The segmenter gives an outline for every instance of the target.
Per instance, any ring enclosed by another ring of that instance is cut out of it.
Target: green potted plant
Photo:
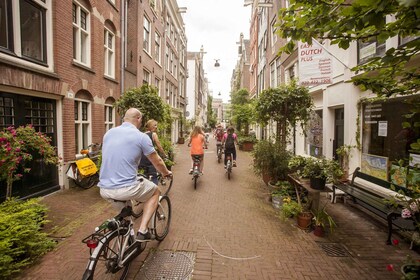
[[[336,149],[336,153],[338,156],[338,160],[341,167],[343,171],[343,175],[341,179],[344,180],[348,180],[349,172],[349,161],[351,153],[351,151],[354,147],[355,149],[357,147],[353,145],[343,145]]]
[[[311,187],[315,189],[322,189],[325,187],[325,183],[330,183],[335,182],[342,177],[343,173],[341,167],[337,161],[332,160],[324,158],[315,158],[311,157],[306,160],[304,168],[303,166],[302,175],[305,177],[309,178],[310,180]]]
[[[315,236],[323,236],[325,232],[325,228],[328,226],[331,234],[336,226],[336,224],[332,217],[326,212],[326,203],[324,206],[316,211],[313,212],[314,232]]]
[[[245,136],[239,136],[238,139],[238,143],[241,150],[246,151],[252,151],[254,147],[254,144],[257,143],[257,140],[255,135],[251,136],[252,135],[249,135]]]
[[[278,181],[275,185],[275,189],[271,192],[271,196],[272,204],[274,208],[281,208],[285,199],[289,197],[293,197],[294,191],[295,193],[294,189],[291,184],[287,181]]]
[[[288,163],[291,156],[291,152],[287,150],[279,143],[274,143],[269,140],[261,140],[254,146],[254,150],[252,151],[254,172],[259,175],[262,175],[265,183],[267,184],[271,181],[275,183],[279,180],[285,180],[287,177],[287,175],[290,171],[288,167]]]
[[[283,204],[281,208],[281,216],[283,219],[297,217],[302,211],[302,207],[297,201],[293,200],[289,197],[285,199],[284,198]]]

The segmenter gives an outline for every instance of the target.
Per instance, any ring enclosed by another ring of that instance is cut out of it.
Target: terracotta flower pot
[[[313,230],[314,235],[319,237],[323,237],[325,233],[324,227],[323,226],[315,225],[314,228],[314,232]]]
[[[297,217],[297,224],[300,229],[308,229],[310,226],[312,221],[313,215],[311,212],[301,212]]]

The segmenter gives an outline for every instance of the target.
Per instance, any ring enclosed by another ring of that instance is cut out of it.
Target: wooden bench
[[[391,238],[393,225],[402,228],[413,230],[410,223],[409,225],[406,220],[396,223],[396,219],[401,218],[401,211],[404,207],[400,206],[396,207],[390,204],[388,200],[396,195],[398,190],[402,189],[406,193],[408,193],[406,189],[362,172],[360,171],[360,167],[357,167],[353,174],[352,179],[350,183],[338,183],[333,185],[333,196],[332,201],[335,201],[335,197],[337,190],[341,190],[351,197],[354,203],[356,203],[362,206],[368,210],[385,219],[386,219],[388,228],[388,237],[386,241],[387,244],[391,244]],[[395,191],[390,188],[394,185]]]

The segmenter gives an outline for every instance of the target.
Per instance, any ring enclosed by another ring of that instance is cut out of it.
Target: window
[[[420,138],[419,130],[414,127],[415,124],[420,122],[420,114],[418,113],[413,115],[412,118],[406,118],[405,116],[412,112],[415,112],[416,98],[418,107],[418,94],[417,96],[398,98],[390,98],[384,102],[376,102],[363,104],[362,144],[362,153],[369,154],[383,157],[387,157],[390,162],[395,162],[402,159],[408,159],[410,155],[411,151],[410,145]],[[410,124],[410,126],[403,126],[403,123]]]
[[[166,45],[165,52],[165,56],[166,70],[170,71],[169,70],[169,45]]]
[[[104,74],[110,77],[114,78],[115,76],[115,37],[113,33],[109,30],[105,28],[104,35],[104,54],[105,56],[104,61],[105,71],[104,69]]]
[[[0,129],[4,129],[10,126],[14,126],[15,124],[14,100],[12,98],[8,97],[4,97],[0,96]]]
[[[50,133],[54,133],[54,126],[55,128],[54,119],[54,110],[52,102],[46,102],[35,100],[25,100],[25,123],[32,124],[35,129],[40,132],[48,134]]]
[[[81,149],[87,148],[90,142],[90,102],[82,100],[75,100],[74,106],[75,122],[75,139],[76,149],[74,153],[79,154]]]
[[[359,41],[358,44],[358,63],[361,64],[366,63],[370,58],[374,57],[383,56],[385,53],[386,46],[385,43],[379,44],[378,43],[376,39],[371,39],[371,40],[364,42]]]
[[[281,83],[281,60],[279,59],[277,59],[276,64],[276,69],[277,81],[277,85],[278,87]]]
[[[276,33],[277,29],[275,25],[277,23],[274,21],[271,25],[271,43],[273,54],[275,51],[274,46],[277,41],[277,35]]]
[[[78,62],[87,66],[90,66],[90,15],[87,9],[82,6],[76,2],[73,2],[73,16],[72,14],[73,22],[73,59]]]
[[[160,86],[161,82],[160,79],[156,78],[155,79],[155,86],[157,89],[159,97],[160,95]]]
[[[322,117],[323,119],[323,114],[322,110],[317,110],[312,113],[309,121],[307,125],[305,143],[306,153],[312,156],[317,157],[321,157],[323,154],[322,148],[323,144],[323,124]]]
[[[161,62],[161,37],[156,31],[155,36],[155,61],[160,64]]]
[[[150,53],[150,33],[151,25],[149,20],[145,17],[144,16],[143,29],[143,49],[148,53]]]
[[[44,0],[21,0],[17,1],[5,0],[0,0],[0,50],[12,52],[19,57],[38,63],[47,63],[47,48],[51,43],[47,41],[46,31],[47,19],[47,14],[48,8],[51,3]]]
[[[275,88],[276,86],[276,64],[274,61],[270,66],[270,86],[271,88]]]
[[[144,69],[143,72],[143,84],[150,84],[150,72]]]
[[[105,131],[107,131],[114,127],[115,127],[115,110],[112,105],[107,105],[106,103],[104,113],[105,114],[104,118],[105,122]]]

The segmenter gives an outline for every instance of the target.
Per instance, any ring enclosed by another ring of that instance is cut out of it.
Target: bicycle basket
[[[97,173],[98,170],[95,164],[91,159],[87,158],[82,158],[84,159],[77,160],[76,163],[77,166],[79,171],[82,176],[89,176],[94,174]]]

